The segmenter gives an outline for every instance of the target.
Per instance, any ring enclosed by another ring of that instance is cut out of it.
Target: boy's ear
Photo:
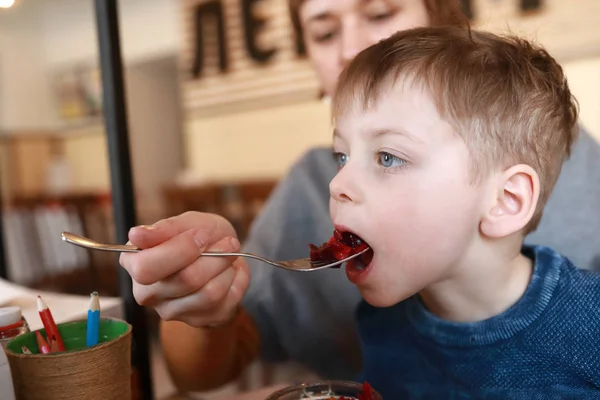
[[[509,168],[499,175],[496,188],[496,195],[492,206],[485,214],[480,224],[480,229],[483,235],[492,238],[499,238],[508,236],[525,228],[535,213],[540,191],[539,177],[533,168],[523,163]]]

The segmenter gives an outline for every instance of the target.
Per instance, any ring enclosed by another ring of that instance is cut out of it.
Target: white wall
[[[570,87],[572,92],[579,102],[580,108],[580,118],[583,126],[600,142],[600,57],[585,59],[575,60],[564,65]]]
[[[316,100],[315,101],[229,115],[224,115],[211,118],[190,118],[186,127],[186,152],[189,166],[197,175],[220,180],[231,180],[262,177],[280,177],[298,157],[310,147],[321,145],[331,145],[331,129],[328,105]]]
[[[110,185],[107,142],[103,126],[93,126],[86,129],[83,129],[76,133],[68,136],[64,143],[65,157],[70,168],[72,179],[72,185],[75,191],[88,192],[105,191]]]
[[[80,63],[95,63],[98,58],[95,18],[92,0],[18,0],[15,7],[5,10],[0,9],[0,130],[11,131],[52,128],[59,125],[49,78],[61,68]],[[179,0],[119,0],[119,9],[122,53],[125,64],[131,64],[169,55],[176,57],[180,41],[179,20]]]
[[[93,0],[32,0],[39,3],[39,18],[43,33],[42,40],[45,61],[49,67],[84,61],[95,60],[98,56],[94,7]],[[130,63],[160,56],[177,54],[180,41],[179,20],[179,0],[119,0],[118,5],[122,51],[125,62]]]
[[[48,128],[55,125],[56,119],[52,106],[52,98],[49,82],[47,78],[40,38],[42,33],[35,17],[37,10],[37,5],[33,2],[22,1],[16,7],[6,10],[0,10],[0,130],[32,130]]]

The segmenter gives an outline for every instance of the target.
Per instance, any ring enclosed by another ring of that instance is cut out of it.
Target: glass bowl
[[[362,394],[363,384],[350,381],[321,381],[323,382],[305,383],[288,387],[271,394],[266,400],[328,400],[332,397],[336,399],[341,396],[358,400],[358,395]],[[381,395],[373,389],[373,400],[382,400]]]

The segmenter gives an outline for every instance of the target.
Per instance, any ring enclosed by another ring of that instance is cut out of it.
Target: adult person
[[[123,254],[120,261],[134,279],[134,295],[139,304],[154,307],[164,321],[161,325],[161,342],[172,377],[179,389],[200,390],[214,388],[232,380],[257,356],[270,361],[295,360],[323,377],[352,379],[360,366],[353,314],[361,297],[355,287],[347,281],[343,268],[315,273],[294,273],[240,259],[198,257],[202,251],[237,251],[240,246],[231,224],[219,216],[199,213],[186,213],[160,222],[150,227],[136,227],[130,231],[129,240],[145,251],[135,254]],[[308,54],[325,94],[332,94],[340,70],[360,51],[399,30],[435,24],[461,25],[465,23],[454,0],[289,0],[295,27],[301,28]],[[329,183],[337,171],[330,149],[312,149],[293,166],[274,192],[254,224],[243,250],[274,259],[293,259],[307,256],[309,243],[319,243],[328,239],[334,230],[329,217]],[[580,265],[589,265],[600,249],[600,147],[583,131],[581,136],[570,161],[565,166],[538,230],[527,241],[552,246]]]

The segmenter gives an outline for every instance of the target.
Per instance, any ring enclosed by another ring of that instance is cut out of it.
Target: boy
[[[576,138],[577,108],[560,66],[545,51],[519,39],[454,28],[421,28],[399,33],[361,52],[342,74],[333,102],[334,150],[341,169],[330,184],[332,219],[338,230],[356,233],[373,249],[361,262],[349,262],[346,271],[349,279],[357,285],[364,299],[357,312],[364,364],[359,381],[366,380],[387,399],[467,399],[600,398],[600,305],[600,277],[576,269],[570,261],[548,248],[522,245],[524,236],[535,229],[554,184]]]

